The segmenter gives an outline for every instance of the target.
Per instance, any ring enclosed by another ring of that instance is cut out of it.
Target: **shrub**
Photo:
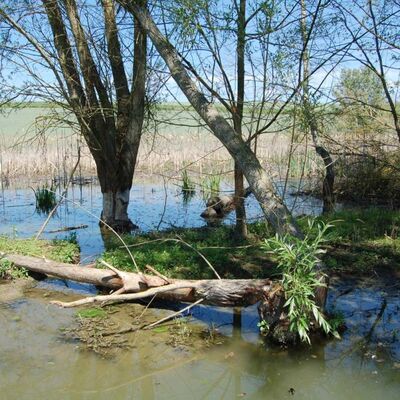
[[[317,324],[322,328],[325,333],[332,333],[335,337],[337,335],[316,304],[314,299],[315,295],[315,290],[322,285],[321,278],[317,276],[316,266],[320,261],[318,257],[324,252],[320,246],[325,240],[325,233],[332,225],[319,222],[317,225],[317,232],[315,236],[311,237],[307,234],[304,239],[299,239],[288,235],[281,237],[278,235],[270,239],[266,239],[263,246],[266,250],[274,255],[278,264],[278,268],[282,273],[282,278],[281,282],[286,301],[284,306],[287,310],[290,326],[290,331],[297,333],[302,341],[310,343],[309,331],[311,323],[314,319]],[[310,221],[309,232],[316,232],[313,228],[315,221]]]

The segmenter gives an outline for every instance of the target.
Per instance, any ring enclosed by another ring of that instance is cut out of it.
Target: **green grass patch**
[[[327,267],[332,271],[354,273],[365,273],[385,269],[398,270],[400,263],[400,211],[391,210],[375,207],[364,209],[354,209],[337,212],[330,215],[318,217],[320,221],[333,223],[334,227],[327,236],[326,254],[323,259]],[[305,230],[308,218],[303,218],[298,221]]]
[[[249,224],[250,238],[243,241],[237,241],[232,227],[224,226],[213,228],[182,229],[151,233],[143,235],[125,237],[126,242],[130,248],[140,269],[145,271],[145,265],[149,264],[163,274],[169,277],[185,279],[212,279],[216,276],[199,253],[205,256],[222,278],[262,278],[276,276],[280,274],[272,255],[261,248],[263,240],[271,236],[271,230],[262,222]],[[330,271],[360,274],[385,269],[397,269],[400,264],[400,239],[398,234],[400,225],[400,212],[374,208],[369,209],[341,211],[327,216],[318,217],[317,220],[326,223],[333,223],[334,227],[328,231],[324,247],[326,254],[321,257]],[[136,271],[126,249],[122,248],[120,242],[112,241],[103,256],[105,260],[121,270]],[[298,219],[304,231],[308,230],[309,217]],[[311,230],[310,237],[314,234]]]
[[[18,254],[42,258],[43,257],[56,261],[68,263],[75,263],[79,261],[79,247],[76,242],[65,240],[46,240],[24,239],[12,238],[5,236],[0,236],[0,252],[5,254],[9,253]],[[27,276],[27,271],[23,269],[15,267],[5,259],[0,260],[0,279],[9,279],[22,278]]]
[[[125,240],[142,271],[147,263],[166,276],[184,279],[213,279],[215,275],[205,260],[201,257],[200,253],[209,261],[222,278],[242,278],[265,277],[273,275],[276,271],[269,255],[260,248],[261,238],[252,233],[250,240],[237,241],[232,227],[222,226],[217,228],[177,229],[166,232],[158,232],[135,236],[126,236]],[[120,243],[115,242],[110,244],[108,250],[104,253],[103,258],[114,266],[122,270],[135,271],[134,266],[126,249],[122,247]],[[261,234],[261,228],[257,225],[257,233]]]
[[[107,316],[107,312],[104,309],[100,308],[86,308],[88,309],[83,309],[78,311],[76,314],[79,318],[85,318],[89,319],[98,318],[104,318]]]

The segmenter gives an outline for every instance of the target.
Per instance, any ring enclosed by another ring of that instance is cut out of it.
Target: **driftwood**
[[[116,293],[104,296],[96,296],[79,300],[71,303],[54,303],[64,307],[78,306],[89,303],[99,302],[104,303],[113,303],[155,296],[162,299],[192,303],[202,299],[203,304],[234,307],[251,305],[265,299],[274,298],[273,294],[278,292],[279,284],[269,279],[237,279],[190,280],[166,279],[157,276],[114,270],[107,270],[57,262],[35,257],[8,254],[3,256],[15,265],[26,268],[30,271],[54,277],[92,284],[117,291]]]
[[[220,195],[216,196],[213,196],[208,199],[206,205],[207,208],[201,213],[201,217],[207,219],[218,219],[223,218],[232,211],[236,208],[236,199],[234,195]],[[252,193],[249,187],[244,191],[244,198],[246,198]]]

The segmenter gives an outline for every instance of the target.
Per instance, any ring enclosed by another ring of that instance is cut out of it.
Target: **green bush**
[[[286,307],[290,323],[290,330],[298,334],[301,340],[310,344],[309,332],[311,323],[314,319],[317,324],[322,328],[325,333],[331,333],[337,336],[337,334],[325,318],[316,304],[314,299],[315,295],[315,290],[322,285],[321,281],[321,277],[318,277],[316,267],[320,261],[318,257],[326,251],[321,249],[321,245],[325,240],[326,231],[333,225],[318,222],[316,228],[312,225],[316,222],[310,221],[309,232],[318,232],[315,236],[306,235],[305,239],[299,239],[288,235],[281,237],[277,235],[275,237],[265,240],[263,248],[274,255],[279,268],[282,273],[282,287],[285,294],[286,301],[283,307]]]

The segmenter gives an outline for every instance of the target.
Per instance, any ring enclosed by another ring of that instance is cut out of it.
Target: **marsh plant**
[[[52,185],[49,189],[47,186],[42,186],[42,188],[37,188],[39,189],[34,190],[36,201],[36,210],[39,212],[47,214],[55,207],[57,203],[56,196],[53,186]]]
[[[195,186],[195,184],[190,177],[187,170],[185,168],[182,173],[182,183],[181,190],[184,202],[187,203],[194,195],[196,191]]]
[[[315,292],[317,288],[323,286],[321,278],[318,274],[316,266],[320,261],[319,256],[325,252],[320,246],[326,241],[326,233],[333,225],[318,222],[315,227],[315,221],[311,220],[309,224],[308,234],[302,239],[286,235],[282,237],[278,235],[265,241],[262,247],[274,256],[278,264],[278,268],[282,273],[282,279],[281,283],[285,296],[286,301],[284,305],[287,312],[290,324],[290,331],[297,333],[302,341],[310,344],[310,335],[309,337],[311,323],[314,322],[327,334],[332,334],[338,338],[338,334],[327,320],[315,302]]]
[[[219,174],[213,174],[204,179],[201,183],[201,191],[204,202],[206,202],[212,197],[219,195],[220,191],[221,177]]]

